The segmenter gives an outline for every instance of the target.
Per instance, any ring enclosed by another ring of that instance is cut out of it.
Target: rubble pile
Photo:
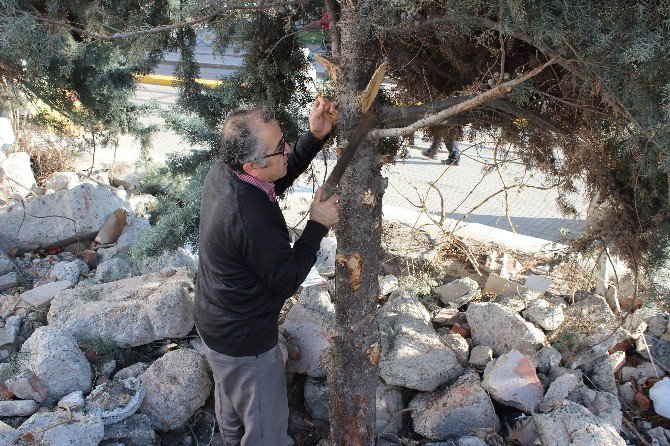
[[[21,190],[0,183],[0,336],[0,445],[166,445],[169,431],[186,441],[194,434],[188,422],[201,410],[213,413],[211,374],[193,323],[194,276],[198,258],[184,249],[136,264],[128,252],[150,223],[135,211],[123,190],[69,173],[54,174],[39,195],[31,175],[21,175]],[[529,270],[507,253],[490,253],[483,278],[464,266],[450,269],[459,273],[441,278],[428,294],[415,290],[400,278],[402,261],[380,265],[380,296],[377,317],[380,333],[379,380],[376,396],[376,433],[381,444],[444,445],[478,446],[492,444],[603,446],[649,444],[670,445],[669,429],[670,405],[670,338],[668,314],[639,311],[627,315],[614,292],[603,296],[584,291],[570,296],[551,291],[550,265],[539,265]],[[326,285],[305,286],[285,304],[279,329],[289,385],[296,386],[311,424],[327,434],[329,396],[327,374],[335,311],[327,280],[334,275],[335,237],[325,239],[314,273],[321,274]],[[124,354],[140,349],[149,353],[143,361],[124,360]],[[26,164],[22,156],[13,156],[12,165]]]

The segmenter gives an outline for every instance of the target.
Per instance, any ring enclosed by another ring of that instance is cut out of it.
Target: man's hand
[[[323,190],[320,186],[315,193],[314,200],[310,208],[310,219],[320,223],[330,229],[333,226],[339,221],[339,213],[340,205],[338,201],[340,196],[336,194],[333,195],[321,203],[321,197]]]
[[[318,97],[312,106],[309,117],[309,121],[310,131],[320,140],[324,139],[331,131],[334,123],[331,118],[337,109],[337,103],[329,101],[329,100],[323,97]]]

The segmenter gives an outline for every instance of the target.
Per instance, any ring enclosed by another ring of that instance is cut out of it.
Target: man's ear
[[[253,162],[247,162],[242,165],[244,172],[248,175],[256,176],[253,174],[258,170],[258,166]]]

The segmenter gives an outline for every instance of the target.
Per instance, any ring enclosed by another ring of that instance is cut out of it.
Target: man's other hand
[[[309,117],[309,122],[310,130],[314,136],[321,140],[323,140],[331,131],[334,123],[332,119],[337,109],[337,103],[329,101],[329,100],[323,97],[318,97],[312,106]]]
[[[333,195],[321,203],[321,197],[323,190],[320,186],[315,193],[314,200],[310,208],[310,219],[320,223],[330,229],[333,226],[339,221],[339,213],[340,207],[339,200],[340,196],[336,194]]]

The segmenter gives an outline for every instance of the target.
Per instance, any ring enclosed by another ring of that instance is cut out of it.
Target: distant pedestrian
[[[440,147],[443,141],[443,137],[437,132],[433,137],[430,147],[422,150],[422,155],[432,159],[436,158]],[[449,165],[457,166],[459,164],[460,154],[458,150],[455,145],[455,142],[452,140],[445,144],[449,152],[448,158],[441,161],[442,164]]]

